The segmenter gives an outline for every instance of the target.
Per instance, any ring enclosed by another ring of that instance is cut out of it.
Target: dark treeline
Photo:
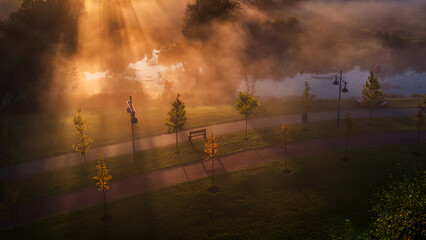
[[[1,82],[0,103],[1,111],[16,111],[19,107],[19,111],[36,110],[42,98],[55,94],[60,95],[60,89],[51,89],[51,82],[53,78],[53,70],[51,66],[57,57],[68,57],[73,55],[77,51],[78,27],[80,17],[83,14],[84,4],[83,0],[24,0],[21,7],[16,12],[12,13],[6,21],[0,23],[0,68],[0,76]]]

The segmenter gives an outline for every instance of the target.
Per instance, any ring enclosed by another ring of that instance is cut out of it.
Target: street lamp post
[[[133,124],[134,124],[138,123],[138,119],[135,116],[135,112],[136,112],[132,102],[132,96],[130,96],[130,100],[127,101],[128,108],[127,108],[126,112],[130,113],[131,114],[131,118],[132,134],[133,153],[133,162],[135,162],[135,151],[134,134],[134,128]]]
[[[342,79],[342,69],[340,72],[340,76],[339,78],[336,74],[335,77],[335,79],[333,83],[333,85],[339,85],[339,92],[338,107],[337,124],[337,128],[339,128],[340,118],[340,108],[341,92],[347,93],[348,91],[347,87],[346,86],[348,83]],[[343,89],[342,87],[342,82],[344,85]]]

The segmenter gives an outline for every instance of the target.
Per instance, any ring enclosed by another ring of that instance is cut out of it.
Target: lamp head
[[[337,75],[335,75],[335,80],[333,81],[333,85],[338,85],[339,83],[337,79],[338,79]]]

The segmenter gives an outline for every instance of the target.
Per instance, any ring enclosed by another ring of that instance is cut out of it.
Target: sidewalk
[[[113,181],[107,195],[107,201],[112,201],[124,198],[147,191],[188,181],[199,178],[208,177],[211,173],[211,162],[193,162],[137,175]],[[91,186],[27,203],[18,206],[19,211],[16,217],[17,225],[25,224],[45,218],[88,207],[103,203],[102,194],[97,190],[96,186]],[[282,148],[277,146],[272,146],[263,148],[250,150],[220,157],[215,165],[215,172],[220,173],[253,166],[269,162],[275,161],[282,158],[283,152]],[[411,144],[416,143],[416,136],[415,132],[398,132],[394,133],[385,133],[369,135],[363,135],[355,136],[350,138],[350,148],[366,147],[373,146],[403,144]],[[288,153],[289,157],[301,156],[344,149],[346,137],[333,137],[335,138],[319,139],[297,142],[289,146]],[[12,226],[9,220],[2,220],[0,223],[0,231]],[[426,139],[424,133],[421,140],[423,143]]]
[[[72,167],[83,163],[81,157],[73,153],[69,153],[43,159],[35,160],[10,167],[14,177],[20,177],[38,174],[43,172]],[[117,156],[125,154],[131,153],[133,144],[129,141],[100,147],[93,148],[87,153],[87,161],[94,161],[97,159],[96,154],[101,153],[106,158]],[[280,126],[282,122],[293,123],[301,123],[301,114],[293,114],[289,115],[285,115],[249,120],[248,125],[248,130],[259,129],[267,127]],[[135,140],[135,145],[136,151],[140,151],[170,145],[175,143],[175,136],[164,134]],[[213,131],[216,136],[245,130],[245,121],[237,121],[204,127],[209,135]],[[413,108],[390,108],[392,109],[375,110],[373,114],[376,117],[387,117],[406,116],[411,117],[416,113],[417,109]],[[309,113],[309,121],[312,122],[316,121],[333,120],[337,119],[337,111],[321,112]],[[353,118],[365,118],[369,117],[369,110],[360,109],[356,110],[341,111],[341,120],[346,112],[351,111]],[[179,133],[179,141],[184,142],[188,141],[187,136],[187,130]],[[0,170],[0,179],[8,175],[8,171],[5,167]]]

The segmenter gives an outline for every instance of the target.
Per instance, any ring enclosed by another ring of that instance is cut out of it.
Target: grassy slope
[[[76,112],[58,112],[41,114],[8,116],[6,120],[8,128],[15,138],[14,142],[20,144],[16,146],[19,153],[13,163],[18,163],[48,156],[72,151],[71,146],[75,139],[75,131],[72,120],[72,115]],[[131,131],[129,115],[122,108],[112,107],[107,107],[100,109],[96,108],[89,111],[82,110],[89,123],[88,134],[94,141],[94,146],[98,146],[131,140]],[[185,128],[192,128],[233,121],[242,119],[233,106],[229,105],[215,106],[187,107],[187,114],[188,120]],[[140,121],[135,128],[135,133],[137,138],[155,135],[164,133],[164,122],[168,109],[163,107],[151,107],[145,108],[139,107],[137,115]],[[286,114],[299,113],[303,108],[300,102],[287,100],[273,100],[261,103],[261,111],[257,117],[262,117]],[[336,99],[320,99],[314,101],[311,112],[336,110]],[[389,104],[393,107],[401,107],[418,106],[414,99],[390,99]],[[341,110],[363,108],[360,104],[353,100],[342,100]],[[6,162],[0,162],[0,167],[5,166]]]
[[[112,173],[114,180],[144,172],[167,167],[186,162],[199,161],[205,157],[203,150],[204,140],[193,141],[194,145],[184,143],[180,145],[180,155],[174,154],[175,146],[171,146],[153,149],[137,153],[138,168],[133,163],[131,154],[105,159]],[[88,176],[83,164],[72,168],[48,172],[33,176],[22,178],[16,180],[17,188],[20,190],[19,201],[24,202],[75,189],[94,184],[92,178],[95,174],[95,162],[89,162],[88,166],[90,173]],[[281,143],[279,127],[249,131],[249,141],[242,141],[244,135],[243,131],[218,137],[219,151],[219,155],[225,155],[245,150],[279,144]],[[414,130],[412,118],[377,118],[373,126],[368,125],[368,119],[355,119],[356,126],[354,134],[363,134],[392,131],[405,131]],[[295,124],[291,132],[292,136],[296,141],[300,141],[317,138],[323,138],[344,135],[344,127],[336,130],[335,121],[309,122],[309,130],[303,130],[303,124]]]
[[[201,179],[157,190],[114,202],[108,203],[109,213],[113,216],[112,221],[106,223],[99,220],[103,213],[102,205],[62,215],[37,222],[18,228],[19,239],[184,239],[326,239],[333,226],[343,224],[346,219],[350,219],[357,228],[364,227],[369,220],[370,199],[372,191],[389,180],[389,173],[396,177],[402,171],[397,169],[402,167],[408,175],[415,170],[425,169],[425,162],[409,153],[413,147],[409,145],[357,149],[350,151],[351,162],[340,162],[341,152],[326,153],[290,159],[289,166],[293,171],[291,175],[282,174],[283,162],[279,161],[251,168],[223,174],[216,178],[217,185],[222,189],[218,195],[211,195],[205,191],[210,185],[209,179]],[[12,237],[12,231],[0,232],[0,239],[8,239]]]
[[[72,151],[71,145],[75,142],[75,130],[73,125],[72,116],[75,112],[59,112],[57,113],[47,113],[41,114],[9,116],[6,120],[8,128],[15,138],[14,142],[18,143],[19,155],[13,162],[17,163],[32,160],[39,158]],[[110,107],[106,107],[101,109],[93,109],[89,111],[83,109],[83,113],[89,123],[88,134],[94,141],[94,146],[98,146],[131,140],[131,136],[130,115],[126,113],[124,108]],[[242,118],[232,105],[222,105],[220,106],[209,106],[193,107],[187,106],[187,115],[188,121],[184,128],[192,128],[233,121],[242,120]],[[164,134],[164,120],[169,109],[162,107],[153,107],[145,108],[139,107],[136,115],[139,119],[139,123],[135,125],[135,134],[137,138],[161,134]],[[287,100],[277,100],[262,103],[261,112],[257,117],[261,117],[301,112],[301,103]],[[334,110],[336,107],[336,100],[318,100],[313,104],[312,111],[321,111]],[[350,100],[344,100],[342,103],[342,109],[352,109],[361,107],[356,101]],[[0,161],[0,167],[5,165],[6,163]]]

